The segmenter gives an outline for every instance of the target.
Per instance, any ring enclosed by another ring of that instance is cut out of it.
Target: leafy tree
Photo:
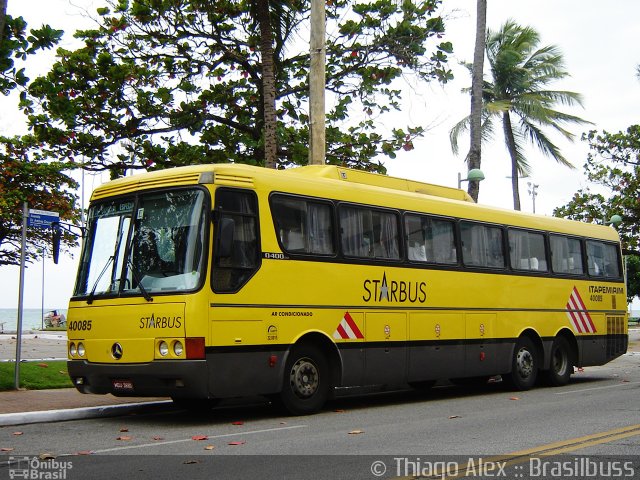
[[[564,67],[562,55],[555,45],[540,47],[540,36],[533,28],[521,26],[509,19],[498,31],[487,31],[486,51],[492,79],[485,81],[483,95],[483,125],[482,135],[484,140],[492,138],[497,120],[501,122],[504,139],[510,158],[514,208],[520,211],[518,176],[530,174],[531,167],[524,154],[525,145],[528,140],[543,153],[565,166],[572,167],[571,163],[563,156],[560,150],[544,132],[543,128],[550,128],[571,141],[575,136],[564,127],[568,124],[584,124],[588,122],[576,116],[555,110],[557,103],[566,106],[581,105],[581,96],[574,92],[545,89],[549,84],[568,75]],[[454,126],[450,133],[452,149],[457,154],[459,137],[469,128],[469,116]]]
[[[77,187],[76,182],[64,173],[65,165],[59,162],[46,161],[38,151],[39,145],[32,136],[9,138],[0,136],[0,231],[0,265],[18,265],[20,260],[23,202],[27,202],[30,208],[58,211],[62,219],[71,222],[77,221],[79,212],[74,208],[76,197],[70,190]],[[59,40],[64,32],[45,25],[38,29],[31,29],[27,34],[27,25],[22,17],[14,18],[6,13],[7,1],[0,0],[0,92],[4,95],[8,95],[14,90],[20,90],[21,99],[26,99],[26,89],[29,79],[20,64],[41,50],[52,48]],[[29,229],[25,257],[27,263],[40,257],[36,250],[49,243],[50,231],[41,229]],[[76,244],[75,236],[64,234],[63,239],[63,246],[70,247]]]
[[[627,300],[629,304],[636,297],[640,297],[640,256],[636,255],[629,255],[626,257],[627,281]]]
[[[91,170],[110,170],[115,177],[126,169],[157,168],[195,163],[237,162],[261,165],[265,164],[264,123],[265,69],[258,52],[261,40],[249,0],[111,0],[108,8],[100,8],[97,28],[76,33],[85,46],[75,51],[59,50],[59,59],[48,75],[33,82],[30,91],[37,101],[21,103],[37,138],[43,143],[43,156],[65,158]],[[384,167],[372,159],[381,153],[394,158],[396,150],[413,148],[412,140],[423,133],[422,127],[395,128],[388,135],[375,131],[384,114],[399,107],[400,91],[394,81],[405,75],[413,75],[425,81],[450,79],[446,63],[451,44],[441,40],[445,24],[435,13],[440,0],[404,1],[391,0],[363,1],[331,0],[326,7],[330,34],[327,44],[327,88],[334,102],[327,115],[327,162],[383,172]],[[308,0],[296,0],[285,2],[291,14],[287,27],[273,37],[277,125],[277,166],[302,165],[308,162],[308,46],[296,34],[308,24]]]
[[[78,186],[74,180],[63,172],[65,165],[54,162],[44,162],[37,152],[32,135],[12,138],[0,137],[0,170],[2,174],[0,178],[0,265],[19,265],[20,261],[23,203],[27,202],[30,208],[59,212],[63,221],[78,223],[79,211],[74,207],[78,198],[73,192]],[[30,262],[40,257],[36,250],[50,244],[50,230],[34,228],[28,230],[28,241],[25,259]],[[76,245],[76,237],[67,233],[63,235],[63,245],[71,247]]]
[[[613,133],[591,131],[582,137],[589,143],[590,151],[584,168],[588,180],[596,185],[596,192],[589,187],[578,190],[568,204],[554,210],[554,215],[589,222],[601,223],[615,214],[620,215],[623,221],[617,228],[622,240],[623,250],[627,253],[640,253],[640,125],[632,125],[623,132]]]
[[[16,88],[24,88],[29,80],[25,73],[25,69],[16,66],[16,60],[23,61],[40,50],[52,48],[62,38],[63,31],[54,29],[49,26],[45,25],[38,29],[32,29],[27,33],[27,25],[22,17],[14,18],[10,15],[5,15],[6,5],[6,0],[3,6],[0,2],[0,22],[3,26],[0,30],[0,91],[4,96]]]

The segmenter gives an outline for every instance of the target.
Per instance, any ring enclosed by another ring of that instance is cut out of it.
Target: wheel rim
[[[295,395],[301,398],[308,398],[312,396],[317,392],[319,385],[319,374],[316,366],[310,358],[300,358],[293,366],[290,372],[290,384]]]
[[[516,361],[517,371],[521,378],[528,378],[532,375],[534,368],[534,360],[533,356],[530,351],[525,348],[521,348],[517,354]]]
[[[566,371],[568,367],[568,359],[566,354],[561,348],[557,348],[554,352],[552,361],[553,365],[553,369],[558,375],[562,376]]]

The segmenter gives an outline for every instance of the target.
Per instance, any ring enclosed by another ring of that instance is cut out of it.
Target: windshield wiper
[[[95,292],[100,281],[107,269],[111,263],[116,258],[113,255],[108,258],[108,260],[100,273],[97,278],[88,297],[87,298],[87,304],[92,304],[94,298]]]
[[[137,283],[138,287],[140,290],[145,300],[149,302],[153,301],[152,297],[143,285],[138,275],[130,258],[127,256],[127,264],[131,270],[134,279]]]

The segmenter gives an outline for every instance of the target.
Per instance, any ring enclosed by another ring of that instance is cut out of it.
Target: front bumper
[[[211,398],[208,389],[208,369],[206,360],[163,361],[155,361],[147,363],[133,364],[93,363],[82,360],[69,360],[68,365],[68,372],[75,387],[82,393],[105,394],[109,393],[117,396],[195,398]]]

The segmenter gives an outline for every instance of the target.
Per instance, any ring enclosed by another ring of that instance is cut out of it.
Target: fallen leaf
[[[204,447],[204,450],[208,450],[208,451],[216,449],[214,445],[208,445]]]
[[[193,437],[192,435],[192,440],[197,441],[199,441],[208,440],[208,436],[204,435],[194,435]]]
[[[44,368],[48,368],[49,366],[48,364],[44,363],[38,363],[37,366]]]
[[[17,431],[12,433],[14,434],[12,435],[16,436],[23,435],[23,432],[19,431]]]
[[[128,441],[132,439],[132,437],[128,436],[120,436],[115,439],[117,440],[124,441]]]
[[[510,397],[510,400],[516,401],[519,400],[521,399],[518,397],[513,396],[515,397]]]
[[[451,419],[462,418],[458,415],[452,415],[447,418]]]
[[[5,452],[10,452],[14,450],[14,448],[10,447],[2,447],[1,449],[0,447],[0,451]]]
[[[82,451],[76,452],[76,455],[90,455],[94,454],[94,452],[90,450],[84,450]]]
[[[282,421],[278,423],[281,425],[285,425],[288,423],[286,422]]]
[[[67,375],[68,373],[64,371],[63,372],[62,370],[58,372],[63,375]]]
[[[123,427],[118,431],[123,432],[127,432],[130,430],[126,427]]]
[[[235,446],[243,445],[247,442],[243,441],[232,441],[234,442],[229,442],[228,445]]]
[[[335,409],[334,412],[337,413],[344,413],[347,412],[343,409]]]
[[[199,461],[195,460],[186,460],[182,463],[185,464],[196,464],[200,463]]]
[[[155,441],[165,440],[164,439],[164,437],[160,436],[154,436],[151,438]]]
[[[232,425],[242,425],[245,423],[242,421],[236,421],[232,422]]]
[[[360,430],[353,430],[349,432],[348,433],[348,434],[352,435],[361,434],[365,432],[361,430]]]

